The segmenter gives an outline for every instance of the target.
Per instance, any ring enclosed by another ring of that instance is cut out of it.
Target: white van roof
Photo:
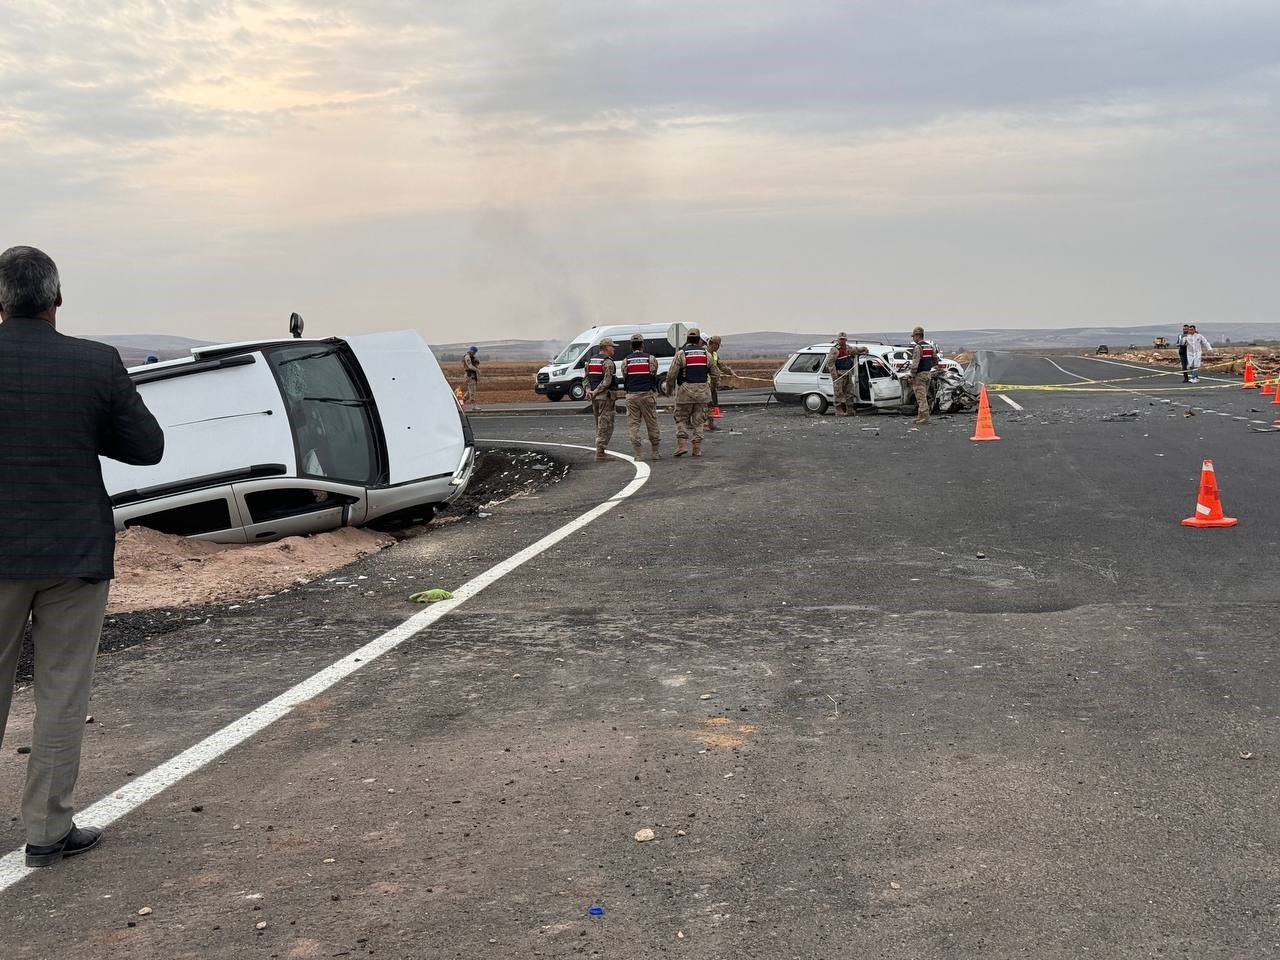
[[[619,324],[593,327],[574,338],[571,343],[587,342],[593,345],[608,336],[618,342],[627,340],[633,333],[640,333],[648,339],[664,338],[677,347],[685,341],[690,325],[682,322],[675,323]]]
[[[670,323],[650,323],[646,324],[621,324],[597,326],[574,338],[574,342],[599,339],[606,336],[614,337],[625,336],[638,332],[648,336],[665,336],[671,325]]]

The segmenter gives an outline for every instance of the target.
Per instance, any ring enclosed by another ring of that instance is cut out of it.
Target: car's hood
[[[434,356],[425,342],[415,331],[397,331],[344,338],[358,359],[373,392],[387,443],[391,485],[452,474],[459,464],[464,450],[463,433],[456,400]]]

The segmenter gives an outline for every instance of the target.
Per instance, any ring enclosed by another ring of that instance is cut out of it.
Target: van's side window
[[[659,359],[674,357],[676,350],[666,338],[647,339],[645,342],[645,350],[654,356]]]
[[[125,521],[125,527],[142,526],[163,533],[179,536],[193,536],[228,529],[232,526],[228,501],[224,498],[199,502],[132,518]]]
[[[261,523],[276,519],[336,508],[355,503],[355,497],[307,488],[277,488],[250,492],[243,496],[250,513],[252,523]]]

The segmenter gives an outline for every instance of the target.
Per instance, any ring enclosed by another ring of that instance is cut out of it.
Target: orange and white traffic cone
[[[1273,405],[1280,405],[1280,380],[1278,380],[1274,396],[1272,402]]]
[[[1260,395],[1272,395],[1275,393],[1276,389],[1277,380],[1271,379],[1263,379],[1260,391]]]
[[[1193,527],[1229,527],[1238,524],[1238,518],[1224,516],[1217,485],[1215,470],[1211,460],[1204,459],[1195,514],[1181,521],[1181,525]]]
[[[991,441],[1001,439],[995,434],[986,386],[981,386],[976,431],[970,439],[974,441]]]
[[[1247,389],[1252,389],[1257,387],[1257,383],[1255,377],[1255,371],[1252,363],[1251,354],[1247,354],[1244,363],[1242,388]]]
[[[714,419],[718,419],[722,418],[721,408],[718,405],[713,408],[712,416]]]

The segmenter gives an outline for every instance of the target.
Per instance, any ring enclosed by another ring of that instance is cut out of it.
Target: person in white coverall
[[[1204,352],[1212,356],[1215,352],[1208,340],[1199,332],[1194,324],[1189,326],[1189,331],[1184,340],[1187,354],[1187,372],[1191,383],[1199,382],[1199,370]]]

